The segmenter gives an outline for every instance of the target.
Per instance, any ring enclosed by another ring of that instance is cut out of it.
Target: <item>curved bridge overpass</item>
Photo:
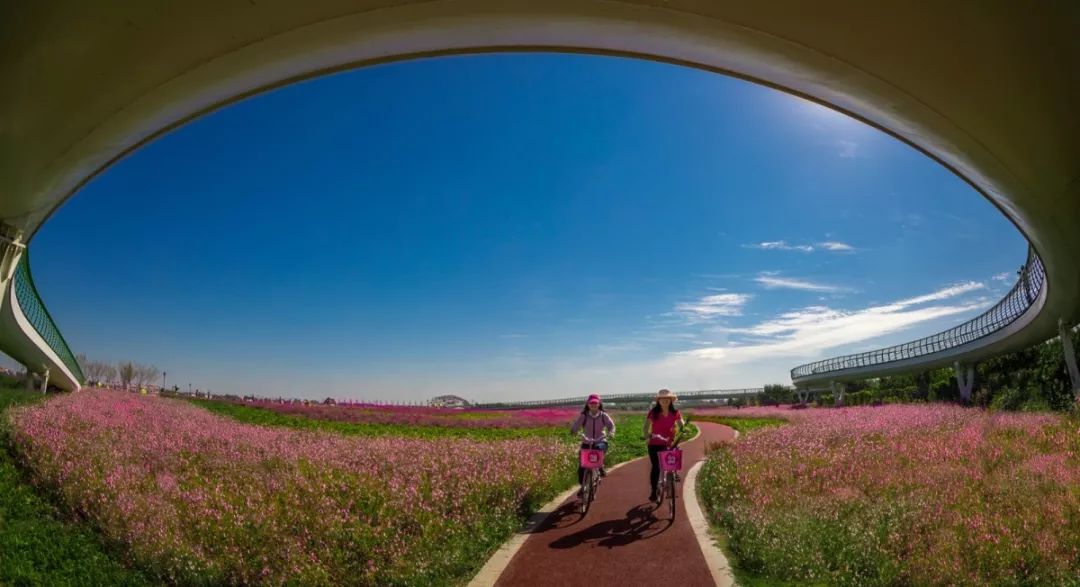
[[[1047,293],[1045,271],[1040,258],[1030,249],[1029,254],[1016,283],[1004,298],[984,313],[966,322],[942,332],[910,342],[881,349],[831,358],[793,368],[790,375],[794,384],[803,387],[823,383],[840,382],[954,365],[993,355],[1009,344],[1011,336],[1024,328],[1042,312]]]
[[[945,352],[950,359],[973,358],[1031,345],[1080,320],[1080,71],[1080,2],[1047,0],[1036,8],[1007,0],[979,2],[821,0],[810,5],[797,0],[730,3],[689,0],[269,0],[196,0],[177,2],[43,0],[0,4],[0,158],[0,219],[14,262],[48,216],[90,179],[143,144],[196,117],[253,94],[316,75],[364,65],[425,56],[486,51],[574,51],[655,59],[742,77],[825,104],[896,136],[955,172],[998,207],[1028,239],[1044,272],[1038,298],[1002,327],[999,312],[985,321],[1000,326],[971,341],[967,332],[949,334],[948,349],[934,350],[941,339],[880,351],[879,358],[846,357],[792,373],[797,382],[880,373]],[[19,349],[37,346],[51,369],[60,372],[64,359],[50,345],[1,321],[0,348],[22,360]],[[12,271],[0,272],[3,311],[14,315]],[[41,357],[25,357],[33,370]]]

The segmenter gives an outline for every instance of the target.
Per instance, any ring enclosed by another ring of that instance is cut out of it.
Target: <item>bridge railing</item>
[[[1016,283],[1004,298],[988,310],[975,318],[945,331],[913,341],[881,349],[831,358],[799,366],[791,370],[792,381],[808,376],[836,372],[851,369],[886,365],[894,362],[926,356],[970,343],[1005,328],[1026,312],[1034,303],[1041,293],[1046,281],[1045,269],[1039,256],[1029,247],[1028,256]]]
[[[37,290],[31,275],[29,263],[29,251],[24,251],[16,269],[13,280],[13,284],[18,302],[23,314],[35,330],[56,354],[80,383],[85,383],[85,377],[71,350],[45,306]]]

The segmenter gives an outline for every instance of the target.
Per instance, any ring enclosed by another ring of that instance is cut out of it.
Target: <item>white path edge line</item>
[[[722,551],[716,544],[710,532],[710,525],[700,506],[696,493],[696,483],[698,473],[706,460],[702,459],[692,466],[687,475],[683,493],[684,508],[714,582],[719,587],[731,587],[735,586],[734,576],[728,560]],[[735,430],[735,439],[739,437],[739,432]]]
[[[522,529],[501,545],[467,585],[467,587],[492,587],[531,534],[554,510],[571,496],[577,492],[578,487],[575,486],[558,495],[531,516]],[[646,457],[642,456],[620,463],[607,469],[609,473],[621,467]],[[685,442],[695,441],[702,434],[699,427],[695,436]]]

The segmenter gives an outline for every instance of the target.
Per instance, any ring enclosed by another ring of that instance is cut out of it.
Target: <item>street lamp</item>
[[[163,381],[161,389],[164,391],[166,387],[166,377],[167,373],[163,370],[162,377],[162,381]]]

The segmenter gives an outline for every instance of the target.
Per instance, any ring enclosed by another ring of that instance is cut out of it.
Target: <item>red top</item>
[[[670,412],[665,416],[661,413],[654,417],[651,410],[646,418],[652,422],[652,434],[662,435],[670,440],[674,438],[676,424],[681,418],[679,411]],[[650,437],[648,444],[651,445],[665,446],[670,443],[659,439]]]

